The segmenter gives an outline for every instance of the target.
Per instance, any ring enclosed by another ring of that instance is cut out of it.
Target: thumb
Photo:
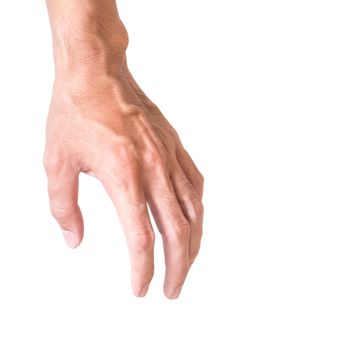
[[[77,202],[78,200],[78,182],[79,172],[74,170],[67,162],[57,158],[53,158],[49,160],[45,158],[44,162],[45,168],[48,178],[48,189],[51,213],[61,227],[66,242],[69,247],[74,248],[80,244],[83,238],[84,227],[82,214]]]

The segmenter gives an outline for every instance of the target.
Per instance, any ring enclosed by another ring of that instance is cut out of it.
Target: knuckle
[[[62,169],[64,162],[64,160],[60,153],[61,152],[53,151],[45,151],[45,153],[43,159],[43,164],[44,168],[47,173],[58,173]]]
[[[189,195],[181,199],[181,204],[182,206],[185,210],[191,222],[193,221],[197,221],[202,220],[204,213],[204,208],[203,204],[196,194],[192,192]]]
[[[107,156],[105,159],[106,165],[104,168],[110,175],[117,177],[118,175],[125,174],[131,176],[136,172],[138,164],[137,159],[137,154],[136,147],[133,141],[128,138],[121,138],[113,143]]]
[[[144,104],[145,102],[145,105],[151,114],[155,114],[160,115],[162,114],[159,108],[155,103],[148,99],[145,99]]]
[[[122,165],[132,165],[136,158],[136,147],[134,141],[127,137],[121,136],[117,137],[116,141],[112,144],[110,152],[110,161],[112,161],[116,163],[120,163]]]
[[[53,205],[50,205],[50,210],[52,215],[59,223],[63,223],[68,221],[71,216],[72,216],[73,210],[69,208],[64,208]]]
[[[142,120],[146,117],[146,113],[144,109],[134,104],[130,103],[131,104],[126,104],[121,106],[122,112],[124,116],[128,119],[132,119],[137,120],[141,119]],[[119,91],[120,93],[121,95],[121,91]]]
[[[171,225],[171,228],[168,233],[168,238],[176,241],[180,243],[183,243],[188,241],[189,240],[190,230],[190,225],[186,220],[182,219],[182,220],[176,222]]]
[[[200,247],[195,247],[197,248],[193,248],[190,250],[189,259],[191,265],[197,257],[199,253]]]
[[[196,171],[194,175],[194,180],[198,187],[203,188],[204,184],[204,176],[198,171]]]
[[[138,228],[133,232],[130,235],[130,242],[131,246],[137,250],[144,251],[148,251],[152,250],[154,243],[154,235],[151,228],[147,226],[143,226],[143,227]]]
[[[145,150],[144,155],[145,163],[148,167],[149,168],[153,170],[161,170],[165,168],[167,163],[164,154],[159,148],[155,147],[150,147]]]
[[[204,212],[204,208],[203,204],[200,200],[196,199],[193,203],[194,211],[196,216],[200,218],[203,217]]]
[[[203,186],[204,184],[204,177],[201,172],[198,171],[197,175],[196,180],[199,184]]]

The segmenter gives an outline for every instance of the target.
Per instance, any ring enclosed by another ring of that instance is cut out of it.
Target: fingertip
[[[76,233],[69,230],[63,229],[62,228],[63,235],[66,243],[69,248],[74,249],[78,247],[81,243],[82,239],[82,235],[76,234]]]
[[[131,258],[132,267],[131,276],[131,280],[132,290],[134,295],[139,298],[146,296],[153,277],[154,269],[153,260],[149,262],[146,258],[143,264],[137,265],[140,261],[140,259],[135,260]]]
[[[182,286],[174,287],[176,288],[170,287],[166,287],[165,285],[164,289],[164,293],[167,298],[171,300],[174,300],[179,298],[182,288]]]
[[[150,284],[151,283],[148,283],[144,285],[139,287],[133,287],[133,292],[136,297],[141,298],[145,297],[148,291]]]

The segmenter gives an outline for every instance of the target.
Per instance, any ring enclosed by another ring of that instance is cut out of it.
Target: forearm
[[[53,46],[56,71],[60,73],[78,71],[86,67],[96,66],[99,69],[103,68],[107,70],[116,69],[121,57],[124,56],[128,43],[128,39],[126,30],[119,17],[115,0],[47,0],[48,11],[51,25],[53,40]]]

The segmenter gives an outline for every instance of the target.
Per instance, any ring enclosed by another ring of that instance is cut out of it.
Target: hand
[[[84,228],[82,215],[77,202],[79,173],[83,172],[94,176],[100,180],[115,206],[127,239],[132,271],[131,276],[134,295],[141,297],[146,294],[154,271],[153,253],[154,245],[154,235],[147,209],[148,204],[163,240],[166,268],[164,292],[168,298],[177,298],[190,267],[199,251],[202,231],[203,208],[202,204],[203,178],[183,146],[176,132],[154,104],[145,96],[128,71],[125,55],[112,61],[101,55],[88,57],[79,61],[79,65],[71,65],[71,72],[64,69],[57,71],[47,125],[47,138],[44,163],[47,174],[51,212],[63,230],[67,244],[74,249],[82,242]]]

